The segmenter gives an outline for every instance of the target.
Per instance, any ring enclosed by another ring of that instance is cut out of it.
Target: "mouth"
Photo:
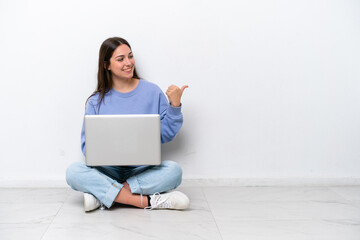
[[[127,73],[131,73],[133,69],[133,67],[125,69],[122,70]]]

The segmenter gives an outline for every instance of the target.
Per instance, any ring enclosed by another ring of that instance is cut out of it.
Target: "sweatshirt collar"
[[[140,79],[138,84],[136,88],[133,90],[129,92],[125,93],[120,92],[116,90],[113,88],[110,90],[111,94],[112,94],[119,97],[126,98],[132,96],[138,92],[141,87],[142,83],[142,79]]]

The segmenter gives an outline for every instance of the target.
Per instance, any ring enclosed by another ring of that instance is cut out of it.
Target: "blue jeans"
[[[182,180],[182,169],[176,162],[170,161],[162,161],[161,165],[153,166],[139,166],[135,167],[125,166],[103,166],[89,167],[83,162],[75,162],[68,167],[66,173],[66,181],[71,188],[75,190],[92,194],[109,209],[122,188],[125,181],[129,184],[132,193],[146,195],[150,195],[159,192],[165,192],[173,189],[179,186]]]

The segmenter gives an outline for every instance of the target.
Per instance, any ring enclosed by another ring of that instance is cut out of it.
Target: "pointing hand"
[[[180,88],[174,85],[172,85],[167,89],[166,94],[168,96],[170,104],[174,107],[179,107],[181,102],[181,98],[183,93],[186,87],[187,89],[188,87],[188,85],[185,85]]]

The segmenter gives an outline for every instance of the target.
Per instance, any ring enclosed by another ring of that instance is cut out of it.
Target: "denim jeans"
[[[162,161],[161,165],[153,166],[139,166],[135,167],[127,166],[103,166],[89,167],[83,162],[75,162],[68,167],[66,173],[66,180],[68,184],[72,189],[93,195],[109,209],[122,188],[125,181],[129,184],[132,193],[136,194],[149,195],[159,192],[165,192],[173,189],[179,186],[182,180],[182,169],[176,162],[170,161]]]

